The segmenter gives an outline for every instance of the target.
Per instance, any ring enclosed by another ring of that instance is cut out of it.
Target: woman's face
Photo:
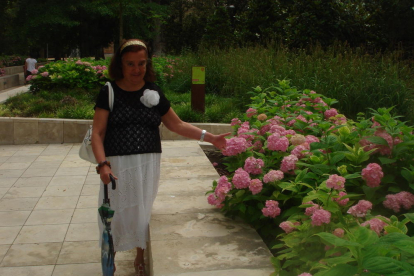
[[[141,50],[137,52],[129,52],[125,53],[122,57],[122,72],[124,77],[123,80],[126,84],[133,86],[141,86],[141,87],[145,84],[144,77],[146,73],[146,69],[147,59],[145,50]]]

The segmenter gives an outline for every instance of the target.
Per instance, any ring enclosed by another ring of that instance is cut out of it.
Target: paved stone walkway
[[[60,276],[65,275],[88,276],[101,275],[100,260],[100,251],[98,243],[97,211],[99,183],[99,178],[95,171],[94,165],[82,160],[78,156],[79,144],[45,144],[43,145],[0,145],[0,275],[5,276],[11,275],[16,276]],[[162,179],[170,173],[178,173],[165,165],[170,162],[187,162],[185,158],[177,160],[177,156],[181,156],[186,151],[182,148],[177,151],[173,141],[163,142],[163,152],[162,163],[165,168],[162,172]],[[119,252],[116,257],[117,271],[116,276],[134,275],[132,263],[135,256],[134,250],[127,252]],[[205,165],[209,166],[208,159],[204,156]]]

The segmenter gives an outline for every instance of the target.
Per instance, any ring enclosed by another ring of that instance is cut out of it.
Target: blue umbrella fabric
[[[114,276],[114,259],[115,255],[112,237],[111,228],[111,221],[113,217],[115,212],[110,206],[110,201],[108,195],[108,185],[104,185],[104,197],[103,204],[99,207],[98,211],[100,215],[104,228],[102,235],[101,254],[101,260],[102,270],[103,276]],[[116,189],[116,184],[115,180],[111,174],[110,176],[112,184],[112,189]]]

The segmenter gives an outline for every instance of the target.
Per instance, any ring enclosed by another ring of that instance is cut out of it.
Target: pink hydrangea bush
[[[235,172],[234,177],[233,175],[232,181],[234,185],[237,189],[241,189],[248,188],[250,184],[251,180],[249,173],[242,169],[243,168],[238,168]]]
[[[337,197],[333,197],[333,200],[338,203],[338,205],[342,206],[346,206],[349,201],[349,198],[342,198],[347,195],[347,193],[343,191],[341,191],[339,192]]]
[[[249,145],[246,139],[245,138],[237,137],[232,137],[234,138],[227,139],[226,142],[226,148],[222,151],[223,155],[230,156],[234,156],[246,151],[249,146]]]
[[[278,89],[270,88],[266,90],[255,88],[257,96],[252,97],[252,105],[240,119],[232,119],[234,145],[224,151],[232,185],[230,191],[226,180],[216,186],[207,200],[227,214],[240,217],[267,235],[274,235],[274,242],[282,245],[278,247],[291,256],[296,252],[310,264],[319,262],[326,258],[344,255],[348,250],[322,241],[316,237],[322,232],[349,241],[353,231],[371,231],[383,238],[388,228],[387,219],[379,216],[379,212],[387,212],[384,216],[390,216],[394,212],[404,215],[403,211],[413,210],[414,198],[410,184],[414,179],[414,150],[410,141],[414,139],[412,129],[399,122],[385,108],[374,112],[375,120],[360,118],[356,121],[348,119],[336,109],[332,107],[333,99],[329,99],[313,91],[305,90],[296,92],[283,81]],[[330,267],[329,263],[315,268],[307,266],[306,262],[301,262],[300,268],[286,265],[288,259],[294,263],[299,259],[292,257],[281,259],[285,271],[322,271]],[[271,226],[264,223],[264,217],[272,218]],[[388,195],[389,191],[394,191],[399,189],[405,192]],[[303,248],[303,244],[311,245],[311,252],[307,252],[308,247]],[[239,145],[235,138],[244,139]],[[324,250],[325,246],[329,247],[328,252]]]
[[[344,189],[345,185],[345,178],[336,174],[333,174],[332,176],[331,174],[326,182],[327,187],[333,189],[337,190],[341,190]]]
[[[392,210],[396,213],[400,212],[402,208],[406,210],[410,210],[414,204],[414,195],[409,192],[403,191],[396,194],[390,194],[386,196],[386,200],[382,204],[387,208]]]
[[[262,172],[262,168],[264,167],[264,163],[263,160],[254,158],[255,157],[249,157],[245,160],[244,169],[244,170],[250,174],[261,174]]]
[[[280,215],[281,211],[280,207],[279,209],[279,204],[277,201],[271,200],[267,200],[266,203],[266,208],[265,206],[262,210],[263,215],[267,217],[274,218],[279,215]]]
[[[284,230],[286,234],[288,234],[295,230],[296,228],[294,224],[290,221],[284,221],[279,224],[279,227],[283,229]]]
[[[250,182],[249,186],[249,190],[251,191],[253,195],[260,193],[262,191],[263,185],[262,181],[259,179],[252,179]]]
[[[369,224],[369,228],[375,232],[376,232],[378,236],[380,235],[384,228],[384,226],[388,225],[388,223],[387,223],[382,220],[378,218],[373,218],[371,219],[366,221],[361,224],[361,226],[368,226]]]
[[[362,177],[366,182],[369,187],[377,187],[379,186],[384,175],[381,166],[376,163],[369,163],[367,167],[363,169],[361,173]]]
[[[331,217],[331,213],[328,211],[322,209],[318,209],[314,211],[311,217],[313,226],[320,226],[323,224],[329,224],[330,222]]]
[[[284,157],[281,163],[281,165],[280,170],[285,173],[287,173],[291,172],[296,169],[296,163],[298,160],[298,158],[294,155],[290,155],[285,157]]]
[[[348,213],[354,216],[355,217],[365,217],[368,211],[372,209],[372,203],[366,200],[360,200],[357,204],[348,209],[347,213]]]
[[[264,183],[269,183],[279,181],[283,179],[284,177],[284,173],[282,171],[278,170],[271,170],[266,174],[264,175],[263,180]]]

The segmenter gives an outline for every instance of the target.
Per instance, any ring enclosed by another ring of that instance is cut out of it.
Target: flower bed
[[[361,117],[354,121],[348,119],[331,106],[337,102],[307,89],[302,91],[292,88],[287,81],[280,81],[278,85],[264,89],[257,87],[252,93],[252,104],[242,119],[233,119],[234,136],[228,140],[224,152],[227,169],[232,173],[228,176],[223,175],[215,182],[208,198],[209,203],[218,207],[228,216],[240,217],[257,229],[274,253],[273,263],[276,275],[414,275],[414,241],[410,236],[413,231],[414,214],[410,213],[414,204],[414,142],[413,127],[407,125],[391,115],[392,108],[372,110],[373,117],[368,119]]]

